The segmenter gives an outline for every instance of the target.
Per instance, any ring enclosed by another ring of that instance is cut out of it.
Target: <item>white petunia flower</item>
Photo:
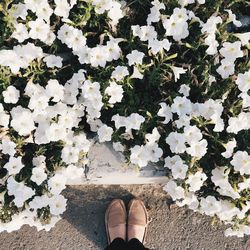
[[[200,208],[201,212],[205,213],[206,215],[210,215],[210,216],[214,215],[219,212],[221,211],[221,202],[217,200],[216,199],[214,196],[208,196],[205,198],[201,198],[200,204]]]
[[[233,43],[228,42],[224,42],[223,45],[223,46],[219,51],[221,55],[225,57],[227,61],[233,62],[234,60],[238,58],[243,57],[243,51],[241,49],[241,42],[237,41]]]
[[[223,79],[225,79],[234,74],[235,70],[235,66],[233,62],[226,59],[222,59],[221,61],[221,65],[218,67],[216,71],[220,74]]]
[[[225,9],[225,10],[228,14],[228,22],[233,22],[233,24],[237,27],[241,27],[242,25],[242,23],[240,21],[236,20],[236,15],[232,13],[233,12],[229,9]]]
[[[172,132],[167,136],[166,141],[166,142],[170,147],[170,151],[171,149],[172,153],[184,153],[186,149],[185,141],[185,137],[184,135],[177,132]]]
[[[31,111],[28,109],[24,108],[20,106],[17,106],[12,109],[10,113],[11,113],[12,118],[11,123],[11,127],[12,127],[22,136],[26,136],[30,134],[35,128],[35,126]]]
[[[191,101],[184,96],[184,97],[177,96],[173,101],[173,104],[171,106],[171,110],[173,113],[177,113],[179,116],[180,117],[187,114],[190,114],[192,110],[192,105]]]
[[[2,94],[4,98],[4,102],[6,103],[10,103],[14,104],[18,102],[20,95],[20,91],[18,90],[13,86],[8,86],[8,87],[4,92],[3,90]]]
[[[56,173],[55,175],[48,180],[48,186],[51,193],[55,195],[59,195],[64,188],[65,190],[66,184],[66,177],[61,174]]]
[[[189,174],[188,179],[186,181],[187,184],[189,184],[189,191],[195,192],[199,190],[202,186],[204,182],[207,178],[206,174],[202,173],[204,172],[199,171],[194,174]]]
[[[185,74],[187,70],[180,67],[170,66],[170,67],[173,71],[175,79],[175,83],[180,77],[180,74]]]
[[[7,186],[8,194],[10,195],[14,195],[14,197],[15,197],[13,201],[14,203],[17,207],[21,207],[23,206],[25,201],[32,197],[34,194],[35,196],[35,191],[31,188],[27,186],[22,182],[17,182],[14,178],[13,176],[12,176],[8,178],[7,182]]]
[[[55,195],[50,198],[49,199],[49,204],[48,204],[50,208],[50,212],[54,215],[59,215],[63,213],[66,209],[67,203],[67,199],[63,197],[65,196],[59,195]]]
[[[233,165],[235,170],[240,172],[241,175],[248,174],[249,176],[250,172],[250,155],[245,151],[238,151],[234,154],[233,158],[230,163]]]
[[[184,198],[185,196],[184,189],[182,187],[178,186],[177,186],[176,182],[171,180],[172,181],[170,181],[164,186],[163,190],[169,193],[169,194],[174,201],[180,199]]]
[[[130,158],[131,163],[140,166],[138,167],[143,167],[147,166],[148,162],[148,152],[144,146],[141,146],[137,145],[133,147],[129,150],[131,151]]]
[[[19,173],[20,171],[24,166],[22,162],[22,157],[15,157],[11,156],[9,159],[9,160],[3,167],[7,169],[10,176],[11,175],[15,175]]]
[[[117,66],[113,72],[112,73],[111,77],[118,81],[122,81],[124,78],[124,77],[129,75],[129,74],[128,70],[126,66]]]
[[[51,98],[53,102],[58,102],[62,100],[64,96],[64,86],[60,85],[58,81],[53,79],[54,80],[49,80],[47,85],[46,88],[45,92],[48,97]]]
[[[244,73],[239,73],[237,78],[236,82],[235,82],[239,89],[241,91],[245,93],[247,93],[250,88],[250,70],[249,70]]]
[[[17,145],[12,141],[8,138],[3,138],[1,141],[0,146],[0,150],[1,150],[3,154],[7,154],[11,156],[14,156],[16,152],[16,149],[15,149]]]
[[[103,125],[99,128],[97,132],[99,139],[100,142],[110,141],[112,137],[113,131],[114,130],[110,127],[109,127],[105,124]]]
[[[163,102],[159,104],[161,107],[157,114],[158,116],[166,118],[165,119],[165,120],[161,122],[164,124],[165,124],[169,123],[170,119],[171,121],[173,117],[170,106],[168,106],[165,102],[164,104]]]
[[[145,55],[144,53],[137,50],[133,50],[131,53],[126,56],[126,57],[128,60],[129,67],[130,66],[136,64],[137,64],[141,65],[143,60],[143,58]]]
[[[122,102],[121,101],[123,97],[123,91],[124,93],[122,86],[117,84],[118,83],[112,82],[110,82],[110,86],[105,89],[105,93],[109,95],[110,96],[109,101],[109,103],[113,104],[118,102]]]
[[[38,185],[41,185],[43,181],[45,181],[47,179],[47,175],[44,170],[44,168],[40,167],[36,167],[32,169],[32,175],[30,179]]]
[[[12,34],[11,37],[12,37],[18,40],[19,43],[21,43],[25,41],[25,40],[29,38],[29,34],[27,29],[25,25],[21,23],[17,23],[16,25],[15,23],[15,30]]]
[[[191,156],[196,157],[199,159],[203,157],[206,154],[207,150],[208,143],[207,142],[204,138],[203,140],[202,140],[198,142],[197,141],[193,141],[190,145],[190,147],[187,147],[186,152],[191,155]]]
[[[234,137],[233,140],[230,141],[226,144],[224,146],[226,150],[226,151],[221,154],[224,158],[230,158],[232,156],[234,149],[237,145],[237,143]]]
[[[241,40],[242,46],[248,45],[250,40],[250,32],[245,32],[247,33],[237,33],[233,35],[235,36]]]
[[[48,35],[50,31],[50,26],[42,19],[38,18],[34,21],[29,21],[28,24],[31,30],[29,32],[29,36],[33,39],[38,39],[44,42],[46,42]]]
[[[61,68],[62,66],[62,64],[63,58],[62,58],[59,56],[51,55],[47,55],[49,56],[44,57],[43,61],[46,63],[47,67],[51,68],[58,67],[56,68]]]

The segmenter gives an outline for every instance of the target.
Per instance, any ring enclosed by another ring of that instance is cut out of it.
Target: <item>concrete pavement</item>
[[[245,250],[250,249],[250,238],[224,237],[224,232],[225,226],[220,224],[213,226],[211,224],[211,218],[193,212],[184,208],[179,208],[174,205],[172,205],[165,192],[163,192],[160,185],[101,186],[88,185],[86,186],[72,186],[66,189],[65,194],[68,199],[68,207],[61,221],[49,233],[42,231],[38,233],[36,229],[25,226],[20,230],[9,234],[5,233],[0,233],[0,250],[60,250],[95,250],[104,249],[106,242],[105,228],[103,219],[105,210],[109,202],[114,198],[122,198],[127,202],[134,196],[139,197],[144,200],[149,212],[151,220],[148,231],[147,246],[152,249],[159,250],[183,249],[196,250],[218,250],[222,249],[229,250]]]

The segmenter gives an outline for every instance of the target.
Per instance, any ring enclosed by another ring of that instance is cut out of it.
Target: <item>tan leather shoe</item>
[[[134,238],[136,238],[143,243],[145,243],[145,240],[147,232],[148,218],[148,214],[146,208],[142,200],[136,199],[132,199],[134,200],[131,200],[128,206],[128,218],[127,233],[128,241]]]
[[[126,240],[126,224],[127,214],[125,205],[123,201],[119,199],[114,199],[109,205],[106,211],[105,216],[105,222],[108,244],[109,244],[116,238],[121,238],[125,240]]]

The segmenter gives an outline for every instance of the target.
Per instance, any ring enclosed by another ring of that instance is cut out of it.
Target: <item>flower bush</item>
[[[15,231],[25,224],[47,230],[53,227],[66,208],[66,200],[61,193],[68,183],[84,174],[84,168],[88,163],[88,153],[92,145],[91,133],[96,135],[100,142],[112,141],[115,150],[122,152],[128,162],[142,168],[152,162],[164,164],[169,171],[170,180],[164,188],[176,203],[229,224],[226,235],[244,236],[250,234],[250,71],[250,62],[248,57],[250,34],[238,17],[250,12],[248,1],[162,0],[147,1],[89,0],[7,0],[0,4],[0,141],[0,231]]]

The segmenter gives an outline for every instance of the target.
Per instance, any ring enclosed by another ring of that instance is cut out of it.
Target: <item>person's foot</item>
[[[114,199],[109,205],[106,211],[105,215],[105,219],[106,231],[108,240],[108,244],[110,244],[114,239],[119,238],[126,240],[126,222],[127,216],[126,209],[125,205],[123,201],[119,199]]]
[[[137,199],[132,199],[134,200],[131,200],[128,206],[128,218],[127,233],[128,241],[134,238],[138,239],[138,240],[143,243],[145,242],[147,223],[148,225],[148,216],[146,208],[144,204],[141,200]]]

